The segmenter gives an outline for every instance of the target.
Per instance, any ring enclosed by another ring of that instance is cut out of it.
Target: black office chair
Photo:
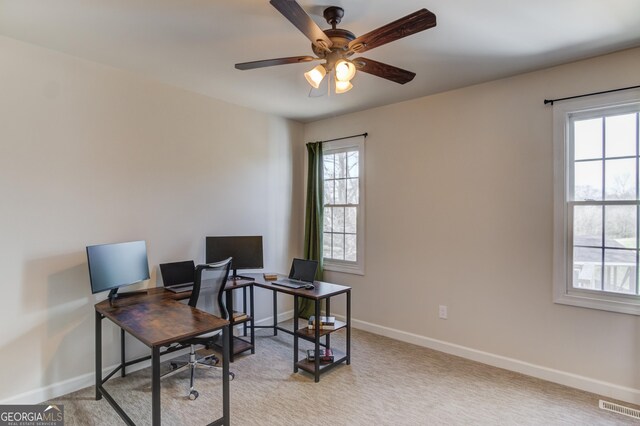
[[[225,260],[215,263],[198,265],[195,269],[194,284],[191,296],[187,304],[191,306],[225,319],[230,318],[223,301],[224,288],[228,278],[232,257]],[[222,372],[222,368],[215,366],[218,360],[215,355],[210,355],[197,359],[195,349],[197,345],[203,345],[210,349],[220,336],[221,331],[216,331],[180,342],[180,344],[190,344],[189,362],[179,367],[172,362],[173,369],[161,377],[165,378],[189,368],[190,372],[190,382],[189,399],[194,400],[200,395],[194,387],[194,377],[196,368],[216,369]],[[207,272],[207,284],[205,288],[201,288],[202,276],[205,269]],[[236,374],[230,372],[230,378],[232,381]]]

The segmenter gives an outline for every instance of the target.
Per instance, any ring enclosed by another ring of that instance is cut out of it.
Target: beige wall
[[[306,142],[368,132],[366,144],[366,276],[326,273],[327,280],[353,285],[353,313],[360,327],[474,357],[510,368],[519,363],[520,370],[579,386],[622,391],[616,395],[640,402],[640,319],[634,316],[553,304],[552,299],[552,221],[553,201],[552,106],[544,106],[542,100],[639,84],[640,48],[375,109],[311,123],[305,126]],[[449,320],[438,319],[438,305],[448,305]],[[598,388],[598,381],[608,382]]]
[[[0,37],[0,262],[2,298],[0,309],[0,401],[38,402],[51,395],[92,383],[94,355],[93,305],[106,294],[91,296],[84,250],[86,245],[142,239],[147,241],[152,277],[148,285],[155,286],[158,263],[191,258],[203,261],[205,235],[263,234],[266,266],[269,270],[286,270],[292,255],[300,249],[300,203],[291,203],[295,192],[293,157],[301,158],[302,126],[284,119],[242,108],[139,78],[134,75],[8,39]],[[105,366],[115,363],[119,345],[118,334],[113,326],[104,324]],[[131,354],[144,352],[140,345],[131,344]]]

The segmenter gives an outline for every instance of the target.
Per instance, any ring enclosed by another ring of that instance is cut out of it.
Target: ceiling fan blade
[[[301,7],[295,0],[271,0],[270,2],[280,13],[303,33],[313,44],[321,49],[327,49],[331,47],[333,43],[331,41],[322,30]]]
[[[310,56],[297,56],[295,57],[277,58],[273,59],[261,60],[241,63],[235,64],[235,68],[241,70],[246,70],[266,67],[280,65],[297,63],[308,62],[321,59]]]
[[[401,84],[404,84],[412,80],[416,74],[412,72],[390,65],[365,58],[359,56],[359,58],[352,60],[358,70]]]
[[[356,53],[360,53],[416,33],[436,26],[436,15],[426,9],[422,9],[415,12],[359,37],[349,43],[349,50]]]

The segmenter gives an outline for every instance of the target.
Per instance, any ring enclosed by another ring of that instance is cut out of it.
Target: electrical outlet
[[[446,305],[439,305],[439,318],[442,319],[447,319],[448,317],[448,309]]]

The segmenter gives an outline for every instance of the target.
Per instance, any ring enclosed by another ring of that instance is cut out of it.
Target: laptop
[[[294,258],[292,264],[289,276],[290,277],[277,280],[272,282],[273,284],[285,287],[298,289],[301,288],[309,287],[313,288],[313,284],[318,266],[318,262],[314,260],[307,260]]]
[[[179,262],[175,262],[162,264],[159,265],[163,280],[164,286],[167,290],[176,293],[180,293],[192,291],[194,283],[195,273],[195,265],[193,261],[183,261]]]

